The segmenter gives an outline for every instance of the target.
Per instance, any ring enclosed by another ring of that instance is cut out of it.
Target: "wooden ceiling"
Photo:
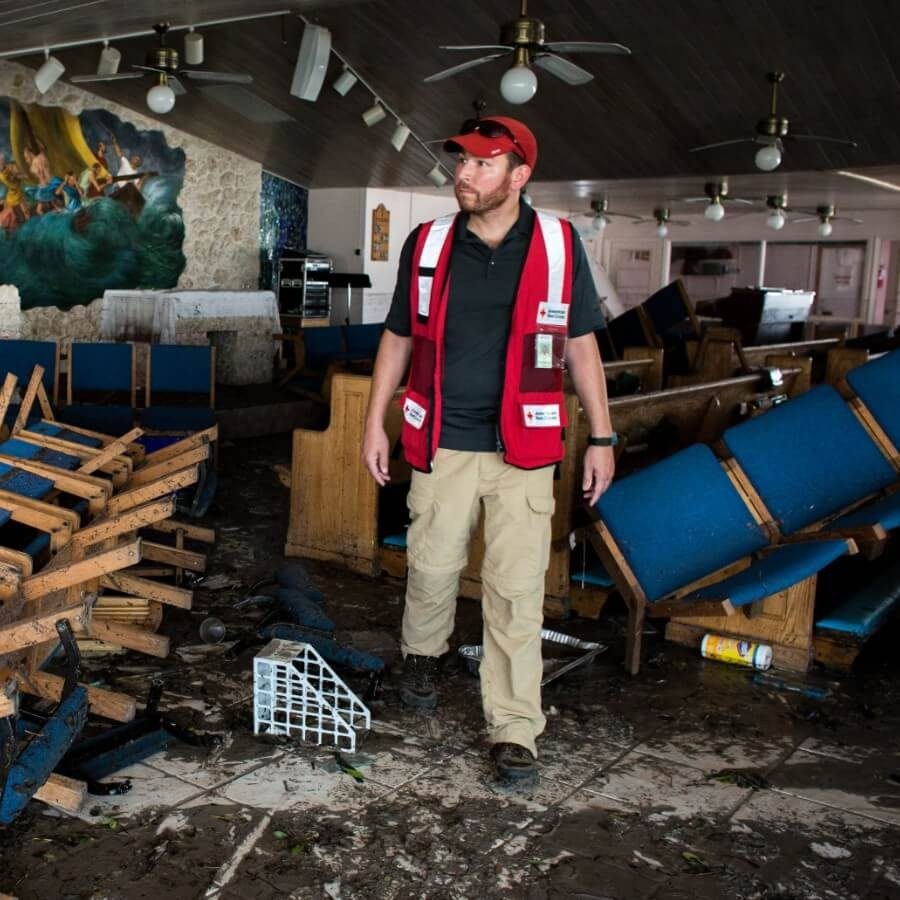
[[[586,196],[613,179],[676,179],[694,194],[709,177],[754,172],[752,144],[691,155],[690,146],[753,134],[756,121],[768,113],[769,89],[764,73],[775,68],[786,71],[779,109],[795,131],[854,138],[857,150],[826,144],[791,144],[777,173],[900,165],[900,128],[895,127],[900,97],[900,4],[893,0],[716,0],[532,0],[529,11],[545,21],[548,40],[613,40],[631,47],[632,57],[584,55],[572,58],[596,76],[587,86],[571,87],[540,70],[538,95],[527,105],[515,108],[501,100],[498,84],[508,62],[501,59],[430,85],[422,79],[471,55],[438,50],[440,44],[496,42],[501,23],[516,17],[518,0],[469,0],[427,5],[415,0],[324,2],[286,4],[332,31],[332,44],[424,141],[452,134],[479,95],[487,101],[487,112],[519,116],[535,129],[541,146],[536,178],[543,182],[567,182],[568,197]],[[308,186],[420,186],[433,161],[411,140],[401,154],[390,146],[391,119],[368,130],[359,117],[372,98],[360,84],[342,98],[329,85],[342,69],[335,56],[318,102],[299,101],[288,90],[304,25],[294,15],[202,28],[207,49],[203,68],[253,74],[252,92],[293,118],[274,125],[253,124],[192,87],[165,119],[168,123],[261,162],[267,170]],[[53,0],[30,3],[0,0],[0,54],[16,53],[25,48],[143,30],[162,19],[178,25],[280,9],[268,0]],[[89,85],[92,92],[145,113],[148,79]],[[94,72],[99,45],[54,51],[72,74]],[[115,42],[127,63],[141,61],[155,39],[142,37]],[[37,68],[43,55],[30,54],[18,60]]]

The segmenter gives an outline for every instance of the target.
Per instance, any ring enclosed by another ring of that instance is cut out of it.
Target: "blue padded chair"
[[[644,615],[720,615],[732,612],[734,607],[749,605],[817,573],[824,566],[852,549],[852,542],[836,539],[770,548],[768,535],[756,520],[711,450],[703,445],[694,445],[648,468],[615,482],[593,508],[598,521],[590,535],[593,543],[630,609],[625,663],[632,674],[639,670],[641,633]],[[747,566],[736,575],[728,575],[701,590],[683,593],[692,583],[738,563]]]
[[[0,343],[0,382],[9,373],[15,375],[20,385],[25,386],[30,379],[35,366],[40,364],[44,369],[42,382],[47,395],[54,403],[57,401],[59,357],[59,347],[56,341],[39,341],[12,339],[2,339]],[[11,404],[7,412],[4,424],[11,428],[19,414],[19,404]],[[40,409],[34,409],[29,417],[29,421],[40,419]]]
[[[897,482],[897,472],[837,392],[829,386],[819,386],[800,396],[773,408],[765,414],[727,430],[723,436],[723,442],[768,510],[779,532],[789,535],[843,512],[868,497],[875,495]],[[888,497],[852,514],[854,525],[884,525],[896,520],[896,501]],[[882,510],[887,520],[883,524],[877,517]]]
[[[125,434],[133,428],[135,414],[134,345],[129,343],[73,343],[70,348],[67,405],[59,415],[60,421],[86,429],[114,436]],[[104,396],[126,395],[129,403],[105,401]],[[97,402],[85,402],[87,397],[95,398]]]
[[[65,441],[82,445],[91,448],[101,448],[103,444],[99,438],[77,432],[65,427],[62,423],[44,420],[29,424],[26,430],[36,434],[52,437]]]
[[[150,346],[149,374],[146,395],[146,407],[140,415],[141,427],[159,432],[183,433],[203,430],[215,426],[214,401],[214,355],[212,346],[155,344]],[[173,404],[172,400],[186,401],[189,395],[205,397],[205,405]],[[167,403],[153,400],[161,394],[166,395]]]
[[[851,370],[846,377],[846,382],[875,419],[892,443],[895,449],[900,449],[900,350],[896,350],[884,356]]]
[[[40,462],[61,469],[73,471],[81,467],[81,460],[77,457],[58,451],[38,446],[16,438],[11,438],[0,443],[0,453],[13,457]]]
[[[349,325],[344,326],[344,334],[346,349],[344,358],[348,360],[375,360],[384,328],[382,323],[367,324]]]
[[[326,369],[328,364],[344,357],[343,326],[326,326],[324,327],[306,328],[302,330],[304,350],[304,369],[318,371]]]

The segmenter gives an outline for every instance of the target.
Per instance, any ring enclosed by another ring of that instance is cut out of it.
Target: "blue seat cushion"
[[[383,538],[382,545],[402,549],[406,549],[407,545],[407,536],[405,532],[400,534],[389,535]]]
[[[703,445],[694,445],[644,470],[616,481],[597,503],[595,511],[606,525],[650,602],[765,547],[767,539],[709,448]]]
[[[814,540],[809,542],[784,545],[764,555],[747,569],[712,585],[705,587],[687,599],[729,599],[734,606],[747,605],[779,592],[818,572],[831,562],[847,553],[847,542],[843,540]]]
[[[62,425],[52,421],[40,421],[33,424],[29,424],[26,430],[34,433],[53,437],[92,448],[100,448],[102,444],[101,440],[66,428]]]
[[[6,524],[10,521],[12,515],[10,510],[0,507],[0,527]]]
[[[41,476],[26,472],[9,465],[0,463],[0,489],[12,493],[33,499],[41,499],[51,492],[54,486],[52,481]]]
[[[33,559],[37,558],[49,548],[50,542],[49,534],[43,532],[39,532],[32,537],[21,549]]]
[[[572,565],[570,572],[570,582],[574,585],[578,585],[585,584],[603,588],[611,588],[615,586],[613,579],[611,578],[603,565],[597,560],[583,568]]]
[[[74,404],[64,408],[59,415],[59,419],[66,423],[112,436],[119,436],[125,434],[133,428],[135,412],[130,405],[110,404]]]
[[[816,621],[815,626],[816,632],[833,631],[851,635],[858,639],[864,639],[873,633],[887,618],[900,601],[900,563],[895,563],[893,567],[874,581],[855,592],[824,617]]]
[[[819,386],[796,398],[775,407],[765,414],[727,430],[723,436],[724,443],[737,461],[784,533],[791,533],[845,508],[853,503],[890,485],[896,478],[896,472],[837,392],[829,386]]]
[[[852,370],[846,376],[847,382],[869,410],[895,446],[900,450],[900,349]]]
[[[54,467],[69,470],[74,470],[80,467],[81,463],[80,459],[69,454],[37,446],[15,438],[11,438],[0,444],[0,451],[4,454],[22,459],[32,459]]]
[[[142,427],[158,431],[197,431],[206,429],[215,425],[216,421],[214,411],[206,407],[189,407],[151,406],[140,412],[140,422]]]
[[[880,498],[851,513],[834,521],[829,527],[834,528],[849,526],[880,524],[885,530],[892,530],[900,526],[900,490],[888,496]]]

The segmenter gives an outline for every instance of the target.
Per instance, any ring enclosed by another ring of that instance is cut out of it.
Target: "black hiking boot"
[[[537,762],[535,757],[528,748],[518,744],[509,742],[501,742],[492,745],[490,755],[494,766],[496,779],[499,783],[509,786],[530,786],[536,784],[539,778]]]
[[[403,672],[400,682],[400,699],[405,706],[418,712],[432,712],[437,707],[437,693],[435,685],[435,679],[438,663],[438,658],[411,654],[405,657]]]

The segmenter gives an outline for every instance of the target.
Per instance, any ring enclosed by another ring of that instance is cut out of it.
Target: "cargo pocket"
[[[532,547],[537,564],[536,574],[544,575],[549,565],[551,530],[551,521],[555,508],[555,500],[553,496],[539,495],[530,495],[527,497],[528,515],[529,543]]]

